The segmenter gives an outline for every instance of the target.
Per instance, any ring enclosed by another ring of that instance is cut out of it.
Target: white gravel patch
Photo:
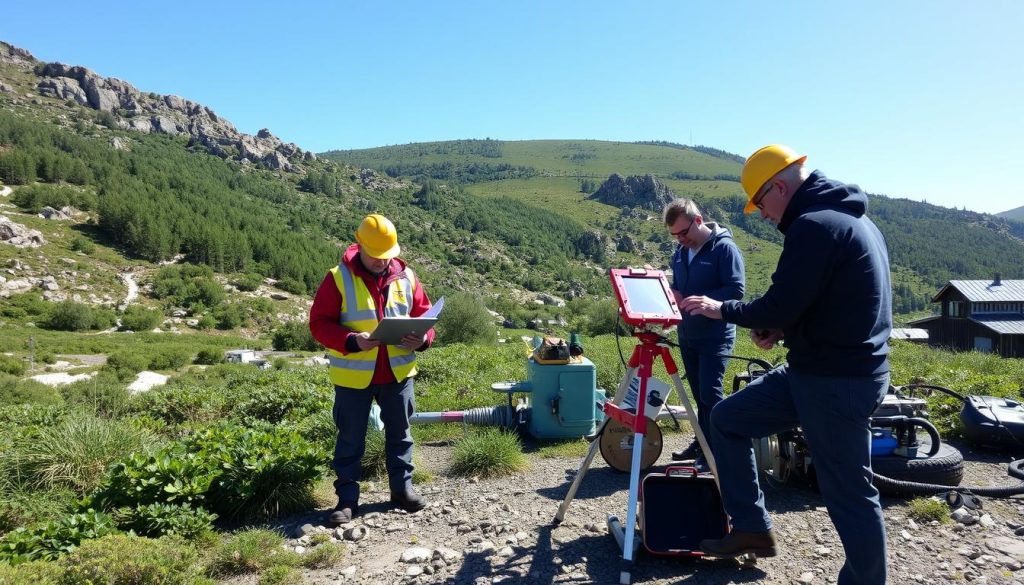
[[[128,387],[129,393],[136,394],[150,390],[152,387],[167,384],[168,376],[149,371],[143,371],[138,374],[135,380]]]

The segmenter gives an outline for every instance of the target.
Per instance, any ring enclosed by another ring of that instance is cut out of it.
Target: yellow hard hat
[[[400,247],[397,241],[397,234],[394,224],[384,216],[377,214],[370,214],[363,219],[356,232],[355,237],[361,248],[371,257],[381,259],[390,259],[400,254]]]
[[[743,212],[752,214],[757,208],[753,202],[754,198],[768,180],[793,163],[806,161],[807,156],[798,154],[788,146],[777,144],[772,144],[761,148],[747,158],[741,173],[741,185],[749,198]]]

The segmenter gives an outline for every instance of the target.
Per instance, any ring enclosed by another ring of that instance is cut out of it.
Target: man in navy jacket
[[[666,205],[663,211],[663,219],[668,232],[679,242],[670,264],[673,272],[671,288],[678,304],[686,296],[703,295],[719,301],[738,300],[743,297],[745,280],[742,257],[727,228],[705,220],[694,202],[687,199],[675,199]],[[735,340],[735,324],[684,313],[683,321],[678,330],[681,355],[687,380],[695,402],[699,425],[710,444],[709,421],[713,407],[724,398],[723,381],[728,356],[732,351]],[[698,444],[695,440],[686,450],[671,454],[674,460],[695,459],[694,466],[705,470],[708,466]]]
[[[775,541],[757,477],[750,439],[768,436],[800,425],[809,446],[820,491],[847,555],[838,577],[838,585],[883,585],[886,580],[886,535],[878,494],[871,481],[870,416],[885,395],[889,384],[888,338],[891,328],[891,284],[886,242],[872,221],[866,215],[867,197],[857,186],[837,182],[805,167],[806,158],[781,145],[769,145],[755,152],[744,165],[740,181],[749,197],[746,212],[757,209],[785,235],[783,249],[766,295],[747,303],[714,300],[705,296],[688,297],[680,304],[683,311],[749,327],[756,344],[766,350],[784,338],[788,364],[776,368],[718,404],[711,415],[711,432],[724,505],[732,520],[732,531],[724,539],[703,541],[700,546],[708,555],[731,556],[752,552],[762,557],[776,554]]]

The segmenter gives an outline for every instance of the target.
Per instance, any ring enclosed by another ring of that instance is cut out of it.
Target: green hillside
[[[1024,206],[1022,206],[1017,208],[997,214],[1000,218],[1001,217],[1008,219],[1020,221],[1024,221]]]

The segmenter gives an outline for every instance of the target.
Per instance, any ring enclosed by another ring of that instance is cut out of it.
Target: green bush
[[[952,521],[948,504],[933,497],[917,497],[909,502],[908,516],[913,519],[925,523],[933,521],[937,521],[941,523],[947,523]]]
[[[301,295],[307,292],[306,283],[294,278],[287,277],[282,279],[277,283],[277,287],[292,294]]]
[[[99,485],[109,464],[133,452],[140,451],[153,444],[155,438],[147,432],[139,430],[127,422],[106,420],[86,415],[78,415],[65,418],[54,426],[43,428],[31,444],[26,447],[20,467],[38,486],[48,489],[65,486],[80,495],[85,495]]]
[[[194,361],[195,364],[206,365],[212,365],[224,362],[224,352],[217,348],[204,348],[199,351]]]
[[[0,481],[0,535],[5,534],[20,526],[27,526],[71,513],[75,494],[69,490],[59,489],[44,491],[15,476],[10,467],[14,462],[0,461],[0,469],[5,475]],[[8,452],[1,456],[5,459],[12,454]]]
[[[242,326],[247,323],[247,318],[241,305],[235,304],[221,304],[213,310],[213,317],[216,322],[216,328],[223,330],[231,330]]]
[[[110,354],[104,367],[114,373],[118,379],[124,381],[132,378],[138,373],[147,369],[150,363],[150,358],[146,355],[137,351],[127,350],[119,350]]]
[[[206,314],[199,318],[197,324],[197,328],[201,330],[208,330],[213,328],[216,326],[217,322],[212,315]]]
[[[161,323],[163,316],[160,311],[147,309],[139,305],[132,305],[127,308],[121,318],[122,328],[134,331],[148,331],[153,329]]]
[[[53,304],[42,299],[41,295],[30,292],[16,295],[4,300],[0,305],[0,316],[15,319],[43,317],[49,314]]]
[[[263,277],[259,274],[245,273],[231,282],[238,290],[249,292],[257,290],[263,283]]]
[[[91,585],[99,583],[115,585],[191,585],[202,577],[203,569],[198,552],[193,547],[178,539],[170,537],[155,539],[117,534],[82,543],[80,547],[65,558],[62,563],[67,570],[61,583],[68,585]]]
[[[60,387],[60,392],[66,404],[80,407],[79,409],[102,417],[111,418],[117,417],[125,411],[130,400],[130,396],[126,386],[122,383],[116,373],[112,373],[108,370],[101,370],[97,375],[90,379],[77,382]],[[135,376],[133,371],[128,377]]]
[[[126,531],[130,530],[141,536],[154,537],[169,535],[175,535],[188,540],[193,540],[212,530],[212,523],[218,517],[200,507],[194,508],[186,505],[156,503],[147,505],[139,505],[133,508],[120,508],[114,514],[119,528]]]
[[[298,565],[298,555],[282,548],[283,538],[280,534],[266,529],[253,529],[237,533],[219,543],[212,552],[208,568],[209,574],[216,577],[224,577],[258,572],[274,566],[284,566],[289,567]]]
[[[266,432],[236,427],[227,426],[219,429],[211,429],[190,438],[190,446],[199,448],[202,457],[219,465],[219,474],[211,486],[207,498],[208,508],[226,518],[254,518],[271,517],[307,509],[313,506],[312,486],[322,475],[328,455],[324,447],[311,445],[295,432],[278,427]]]
[[[234,417],[244,422],[260,420],[276,424],[288,419],[300,419],[305,417],[308,413],[331,409],[330,397],[320,388],[306,384],[281,383],[277,384],[254,384],[250,389],[247,397],[238,402],[232,413]]]
[[[108,509],[162,503],[198,506],[205,504],[206,495],[217,475],[216,463],[198,453],[190,452],[187,446],[181,443],[171,443],[152,454],[134,453],[112,466],[101,484],[87,500],[86,504]]]
[[[170,348],[163,348],[151,355],[147,367],[151,370],[175,370],[187,364],[191,359],[191,352],[189,349],[180,347],[172,347]]]
[[[97,538],[117,532],[116,525],[109,515],[91,510],[82,513],[74,514],[30,528],[19,527],[0,538],[0,560],[15,564],[35,560],[52,560],[75,549],[83,541]]]
[[[33,380],[19,380],[15,377],[8,374],[0,373],[0,406],[7,405],[33,404],[44,405],[59,405],[63,403],[61,392],[57,389]]]
[[[494,477],[508,475],[524,470],[528,464],[527,460],[521,449],[521,445],[516,435],[497,429],[488,428],[481,431],[468,434],[456,443],[453,449],[451,470],[455,475],[466,476]]]
[[[44,328],[63,331],[83,331],[95,328],[97,319],[93,309],[87,305],[71,301],[64,301],[53,306],[45,321],[41,324]]]
[[[90,255],[95,252],[96,246],[92,241],[80,235],[72,239],[71,246],[72,250],[81,252],[85,254]]]
[[[32,561],[14,565],[0,563],[0,584],[8,585],[14,585],[30,583],[34,585],[58,585],[65,570],[58,563],[42,561]]]
[[[0,372],[15,376],[19,376],[23,375],[26,369],[27,365],[24,361],[16,357],[4,355],[0,354]]]
[[[297,322],[293,321],[282,325],[274,331],[272,341],[272,346],[275,351],[318,351],[323,349],[321,345],[314,339],[308,325],[305,321]]]
[[[496,339],[496,325],[494,319],[488,311],[482,300],[478,297],[464,293],[455,293],[446,299],[445,305],[436,327],[438,343],[445,344],[463,343],[468,344],[493,344]]]
[[[222,419],[229,415],[233,406],[234,397],[220,388],[204,385],[176,383],[169,386],[154,389],[137,397],[135,406],[141,412],[172,425],[176,425],[187,422],[200,423],[208,423]]]

